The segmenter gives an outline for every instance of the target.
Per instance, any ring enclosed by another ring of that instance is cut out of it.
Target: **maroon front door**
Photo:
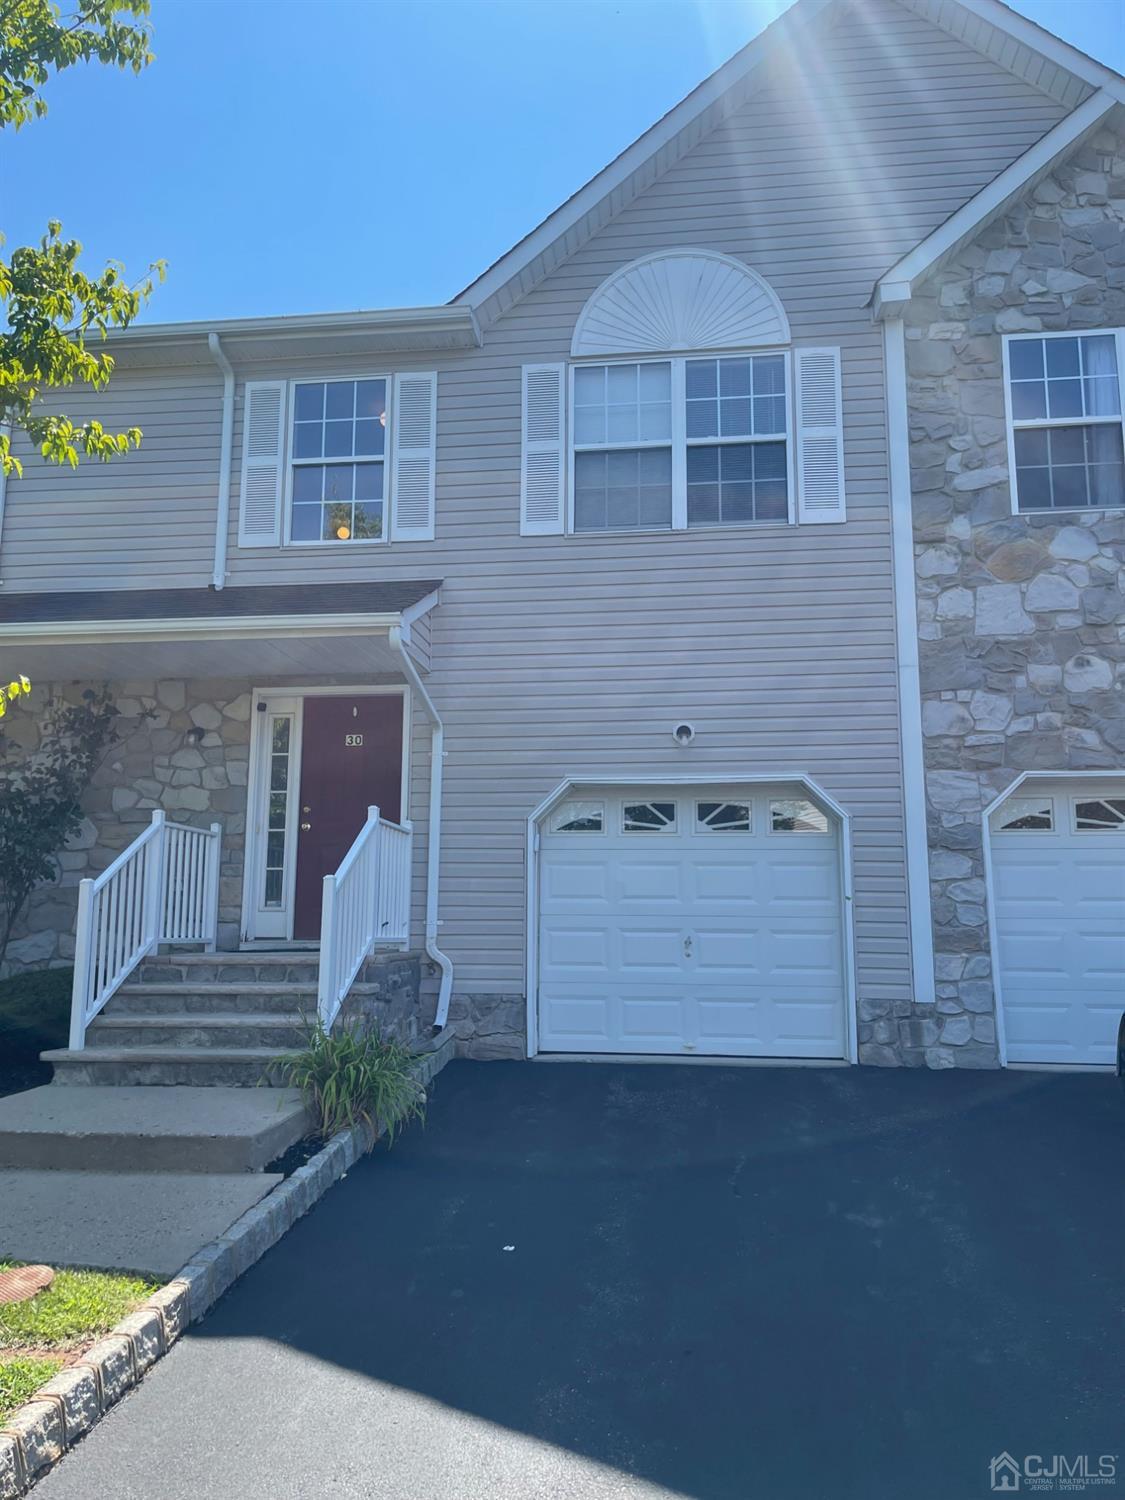
[[[335,872],[366,819],[368,806],[378,806],[383,817],[398,822],[401,816],[403,697],[397,693],[365,696],[311,697],[304,699],[293,937],[313,940],[320,937],[323,876]]]

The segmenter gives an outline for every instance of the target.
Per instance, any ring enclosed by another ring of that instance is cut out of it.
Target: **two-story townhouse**
[[[61,476],[28,454],[0,512],[0,617],[5,655],[47,694],[109,681],[125,731],[91,792],[88,821],[10,952],[17,961],[77,960],[75,1029],[61,1077],[182,1078],[222,1027],[185,1026],[170,985],[135,985],[125,1013],[112,992],[157,940],[219,947],[206,976],[242,1004],[246,973],[277,975],[319,944],[321,1013],[332,1016],[355,977],[382,973],[379,1005],[408,1031],[450,1024],[470,1055],[596,1054],[830,1059],[939,1066],[1030,1060],[1109,1061],[1111,998],[1125,978],[1115,925],[1125,898],[1120,612],[1122,578],[1120,349],[1121,285],[1120,78],[991,0],[801,0],[448,305],[374,313],[138,327],[116,339],[112,389],[89,404],[106,423],[139,421],[145,445],[121,463]],[[1067,977],[1064,1003],[1034,993],[1046,918]],[[419,955],[421,994],[401,959],[362,967],[373,946]],[[224,1077],[252,1076],[261,1059],[243,1046]]]

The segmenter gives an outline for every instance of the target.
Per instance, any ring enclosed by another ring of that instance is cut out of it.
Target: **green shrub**
[[[23,972],[0,981],[0,1057],[7,1063],[23,1063],[34,1061],[42,1050],[65,1047],[68,1041],[73,969],[66,967]]]
[[[306,1045],[299,1053],[280,1056],[275,1065],[289,1084],[300,1090],[317,1123],[318,1133],[325,1139],[362,1121],[385,1132],[388,1145],[392,1144],[396,1130],[412,1119],[425,1119],[425,1090],[414,1074],[412,1054],[405,1047],[374,1032],[363,1034],[347,1027],[328,1034],[319,1020],[308,1031]]]

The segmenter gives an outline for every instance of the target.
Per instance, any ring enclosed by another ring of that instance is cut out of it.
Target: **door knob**
[[[684,956],[689,959],[692,955],[693,940],[690,934],[683,939],[683,946]]]
[[[312,825],[308,822],[302,822],[300,825],[300,831],[309,831]]]

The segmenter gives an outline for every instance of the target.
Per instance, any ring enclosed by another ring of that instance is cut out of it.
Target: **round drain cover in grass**
[[[43,1265],[33,1265],[21,1267],[0,1273],[0,1305],[28,1300],[53,1283],[55,1273],[51,1268]]]

